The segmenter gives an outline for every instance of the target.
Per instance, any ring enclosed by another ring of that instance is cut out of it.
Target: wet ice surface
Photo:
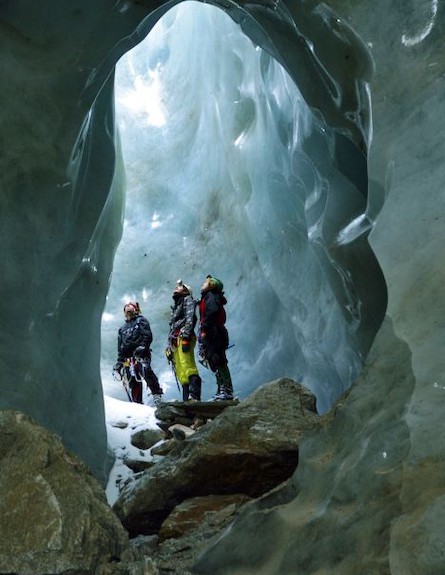
[[[305,383],[317,395],[319,409],[323,411],[359,374],[365,345],[359,331],[367,320],[363,313],[363,295],[357,287],[353,260],[361,259],[365,270],[369,249],[360,241],[370,229],[354,227],[366,208],[366,189],[360,189],[360,181],[345,178],[332,154],[343,143],[313,115],[284,69],[251,42],[225,13],[207,5],[185,3],[168,12],[143,42],[121,60],[116,73],[116,105],[128,183],[124,235],[116,255],[111,286],[102,326],[102,375],[107,392],[116,396],[110,383],[111,367],[115,361],[116,335],[122,319],[122,304],[129,299],[137,299],[151,323],[154,335],[153,365],[169,398],[178,393],[163,353],[166,342],[171,294],[175,281],[180,277],[193,286],[197,298],[202,280],[209,272],[222,279],[225,286],[229,332],[232,346],[228,353],[237,393],[242,397],[266,381],[285,375]],[[204,399],[214,394],[214,377],[203,368]],[[348,151],[355,167],[365,160],[352,146]]]

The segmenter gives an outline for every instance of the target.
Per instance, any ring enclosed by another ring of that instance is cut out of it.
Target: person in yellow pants
[[[196,309],[197,303],[193,298],[192,291],[190,287],[182,282],[182,280],[178,280],[172,296],[174,303],[171,309],[169,340],[169,344],[173,352],[173,364],[177,380],[181,384],[182,388],[183,401],[201,401],[201,391],[202,381],[196,365],[194,351],[196,343],[196,336],[194,330],[197,322]]]

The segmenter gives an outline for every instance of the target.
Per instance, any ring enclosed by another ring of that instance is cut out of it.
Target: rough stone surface
[[[150,556],[162,575],[190,575],[194,573],[193,566],[199,556],[223,535],[226,529],[230,529],[233,522],[242,510],[252,509],[256,510],[267,509],[288,503],[297,496],[296,487],[289,480],[257,499],[245,502],[245,496],[209,496],[209,501],[217,503],[232,500],[231,504],[218,511],[216,507],[204,513],[194,526],[188,523],[180,535],[159,541],[156,536],[139,536],[131,540],[131,546],[143,549],[146,555]],[[186,513],[189,506],[193,509],[197,500],[199,508],[202,508],[200,502],[205,502],[207,497],[188,500],[178,506],[171,515],[181,517],[183,509]],[[170,522],[170,516],[165,522]]]
[[[175,424],[170,426],[168,430],[176,441],[182,441],[194,434],[195,430],[188,426],[180,424]]]
[[[288,379],[281,379],[263,386],[237,406],[229,407],[209,424],[200,428],[190,437],[176,445],[164,459],[139,477],[125,486],[113,507],[132,536],[141,533],[156,533],[171,510],[183,501],[192,497],[210,495],[244,494],[253,497],[257,497],[287,479],[293,473],[298,461],[298,445],[304,434],[318,426],[319,416],[313,411],[314,403],[311,394],[300,385]]]
[[[10,410],[0,411],[0,534],[0,573],[19,573],[37,575],[72,573],[92,573],[98,565],[119,557],[128,546],[128,537],[117,518],[107,504],[104,491],[85,465],[76,457],[67,452],[58,438],[21,413]]]
[[[163,433],[159,430],[151,429],[143,429],[131,435],[131,444],[136,447],[142,450],[146,450],[149,449],[164,437]]]
[[[155,465],[153,461],[145,461],[142,459],[132,459],[128,457],[124,457],[122,460],[125,465],[135,473],[139,473]]]
[[[212,495],[188,499],[174,509],[163,523],[159,533],[159,541],[163,541],[170,538],[179,538],[190,532],[191,530],[199,528],[205,517],[211,515],[219,521],[229,518],[234,516],[236,510],[242,505],[251,499],[246,495],[222,495],[216,496]]]
[[[227,408],[239,404],[238,400],[230,401],[200,402],[166,402],[156,409],[155,415],[159,422],[158,426],[168,434],[169,427],[175,424],[179,424],[187,426],[191,426],[197,421],[204,423],[215,418]]]
[[[176,444],[176,441],[172,439],[168,439],[152,447],[150,451],[152,455],[159,456],[164,456],[168,454],[171,450],[175,448]]]

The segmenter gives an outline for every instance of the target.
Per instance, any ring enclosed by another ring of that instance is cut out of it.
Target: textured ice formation
[[[385,0],[360,0],[356,2],[297,0],[288,3],[259,0],[245,3],[224,2],[224,8],[250,39],[279,61],[298,87],[300,95],[267,55],[239,53],[241,40],[233,38],[237,53],[219,45],[212,68],[206,67],[199,86],[209,88],[215,74],[221,73],[220,94],[199,101],[204,110],[216,102],[221,110],[233,108],[232,119],[203,126],[192,115],[182,129],[189,140],[171,167],[173,172],[213,153],[194,136],[203,132],[218,134],[218,150],[234,162],[223,177],[226,203],[218,192],[175,199],[188,214],[172,237],[190,242],[199,218],[206,216],[201,246],[230,248],[231,269],[225,260],[208,260],[224,274],[229,300],[230,329],[235,343],[230,360],[242,378],[243,391],[267,378],[281,363],[316,390],[323,407],[351,381],[373,337],[385,308],[384,283],[366,242],[367,233],[388,285],[388,329],[380,331],[364,383],[366,394],[357,386],[335,431],[335,453],[320,437],[302,450],[303,474],[294,481],[305,492],[279,514],[288,545],[272,537],[276,524],[267,525],[267,540],[283,565],[293,571],[294,540],[308,542],[298,560],[311,559],[313,569],[348,575],[361,571],[365,556],[379,573],[434,575],[443,571],[443,510],[445,374],[443,346],[445,268],[442,264],[445,142],[440,122],[444,115],[443,0],[389,3]],[[0,342],[1,406],[21,409],[55,432],[103,478],[106,444],[100,371],[100,325],[123,216],[123,175],[115,149],[113,71],[118,58],[140,42],[175,2],[161,3],[154,9],[144,1],[93,2],[48,0],[44,3],[22,0],[2,3],[0,36],[2,44],[0,227],[2,329]],[[159,214],[151,207],[155,234],[173,207],[173,193],[184,181],[176,177],[169,188],[158,188]],[[165,307],[172,284],[151,296],[142,304],[150,317]],[[254,522],[241,531],[244,548],[252,550],[251,540],[263,541]],[[232,63],[237,89],[220,61],[220,49]],[[253,332],[243,329],[240,309],[256,321]],[[162,282],[175,282],[178,264],[172,264]],[[208,165],[195,182],[197,190],[203,179],[215,177]],[[260,557],[254,572],[265,571],[269,557]],[[309,524],[304,501],[317,516]],[[163,322],[156,320],[156,336],[160,342]],[[152,56],[155,62],[168,59],[168,52]],[[238,167],[231,152],[242,148]],[[190,81],[187,62],[180,81]],[[304,481],[304,468],[316,470]],[[319,547],[326,533],[331,545]],[[124,212],[128,222],[138,210]],[[228,213],[234,229],[225,228]],[[231,560],[225,552],[221,569]],[[163,265],[167,265],[170,251],[165,250]],[[111,353],[103,343],[106,362]],[[252,76],[242,62],[252,64]]]
[[[128,223],[142,212],[143,202],[150,211],[149,246],[140,254],[133,254],[143,280],[117,289],[117,299],[149,289],[144,311],[154,320],[157,370],[162,372],[162,344],[172,283],[191,268],[169,260],[172,249],[179,255],[191,246],[195,275],[186,278],[196,287],[207,272],[221,275],[227,286],[232,347],[229,357],[241,395],[276,375],[289,375],[302,380],[318,394],[321,411],[352,381],[381,319],[383,282],[365,239],[368,228],[351,235],[341,232],[364,214],[366,202],[365,150],[369,118],[364,80],[370,72],[366,52],[346,24],[337,24],[325,5],[310,15],[302,10],[298,30],[286,5],[226,5],[227,12],[245,33],[267,51],[262,53],[234,26],[204,11],[201,28],[184,18],[190,32],[203,41],[194,47],[198,69],[183,53],[194,48],[174,16],[169,17],[171,47],[152,54],[148,67],[168,61],[172,49],[179,63],[162,71],[172,76],[182,66],[180,79],[173,80],[182,100],[172,92],[165,103],[173,120],[168,140],[157,137],[148,151],[146,138],[138,138],[146,153],[144,162],[156,167],[159,144],[170,163],[168,179],[153,169],[157,185],[139,190],[137,209],[133,203],[125,212]],[[164,3],[150,13],[142,3],[96,4],[87,11],[81,2],[33,4],[23,1],[3,6],[4,76],[2,123],[3,146],[1,212],[3,279],[1,287],[4,327],[0,357],[3,379],[0,407],[20,408],[57,433],[103,477],[106,446],[99,359],[101,342],[100,323],[124,215],[124,176],[116,143],[114,115],[114,68],[119,58],[142,40],[175,3]],[[326,58],[336,47],[348,55],[347,66]],[[320,41],[305,41],[307,22],[320,29]],[[111,362],[113,340],[104,333],[103,348],[106,361]],[[301,93],[269,56],[275,56],[298,83]],[[182,216],[172,227],[165,221],[180,209]],[[194,94],[188,89],[192,80],[199,89]],[[111,312],[116,319],[119,313],[117,303]],[[231,67],[220,60],[223,53]]]
[[[167,12],[145,40],[119,61],[116,77],[116,111],[127,175],[127,197],[123,238],[117,252],[102,330],[103,372],[106,393],[123,393],[110,379],[111,367],[116,358],[116,332],[122,320],[122,304],[128,297],[139,299],[154,331],[153,364],[170,398],[179,395],[163,353],[168,332],[168,315],[174,281],[180,277],[195,287],[195,298],[205,275],[211,272],[224,281],[228,303],[228,328],[233,346],[228,353],[237,393],[242,397],[261,384],[284,374],[303,382],[316,393],[321,412],[357,377],[384,310],[385,288],[374,257],[365,240],[371,227],[365,216],[367,201],[366,156],[360,149],[313,114],[290,76],[267,52],[256,46],[222,10],[188,1]],[[205,396],[214,394],[213,375],[202,368]]]

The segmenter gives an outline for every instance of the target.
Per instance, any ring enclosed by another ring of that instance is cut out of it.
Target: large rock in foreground
[[[120,556],[128,545],[128,537],[117,518],[108,506],[103,489],[84,464],[77,458],[66,451],[59,438],[35,423],[28,417],[16,411],[8,410],[0,412],[0,573],[25,573],[34,575],[72,573],[79,575],[94,572],[98,565]]]
[[[319,418],[315,410],[314,396],[302,386],[288,379],[283,378],[263,386],[239,405],[228,408],[212,422],[201,428],[161,461],[125,486],[114,507],[123,524],[131,535],[156,533],[167,516],[177,505],[189,498],[210,495],[244,494],[250,497],[257,497],[289,478],[298,464],[298,445],[304,434],[318,425]]]
[[[265,501],[249,503],[229,529],[203,553],[191,570],[194,574],[207,575],[382,575],[441,575],[445,572],[443,503],[445,499],[443,481],[445,465],[442,459],[423,461],[421,474],[405,462],[411,446],[410,428],[407,424],[407,409],[414,386],[410,350],[394,333],[388,317],[375,341],[361,378],[323,419],[318,430],[300,443],[300,464],[287,485],[292,499],[283,504],[283,494],[278,490]],[[418,493],[422,496],[422,504],[410,518],[406,514]]]

